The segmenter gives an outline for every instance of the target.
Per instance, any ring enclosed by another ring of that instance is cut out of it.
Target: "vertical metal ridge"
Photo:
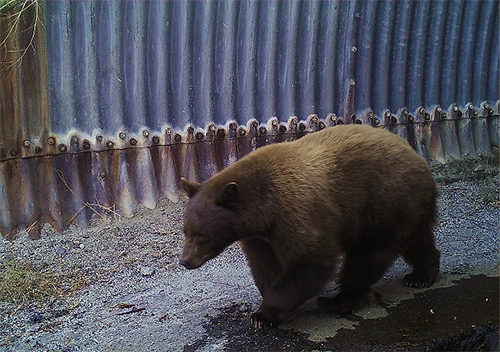
[[[300,25],[298,31],[298,36],[301,49],[300,54],[297,58],[298,69],[297,72],[297,91],[301,93],[298,94],[298,112],[299,116],[307,116],[312,112],[316,111],[315,101],[316,91],[321,88],[317,82],[317,72],[316,57],[315,53],[318,46],[318,27],[320,2],[315,2],[301,9],[301,16]]]
[[[116,128],[124,127],[122,120],[123,112],[123,97],[121,93],[121,84],[124,78],[120,63],[121,44],[120,17],[121,5],[114,1],[94,1],[95,12],[97,24],[94,30],[96,45],[96,57],[97,71],[99,75],[97,93],[99,104],[99,125],[96,127],[107,133],[111,133]]]
[[[486,77],[487,83],[487,87],[486,92],[489,96],[490,92],[496,92],[498,96],[500,81],[499,83],[498,75],[500,63],[499,55],[500,47],[500,31],[499,27],[500,17],[500,12],[499,10],[500,6],[497,1],[493,1],[493,8],[491,12],[491,15],[493,19],[492,24],[493,27],[484,34],[490,34],[492,38],[486,44],[489,49],[489,64],[487,67],[488,77]],[[488,98],[480,97],[483,99],[490,99]]]
[[[407,73],[408,69],[407,64],[410,43],[409,43],[411,23],[411,16],[415,2],[411,1],[403,1],[397,3],[394,15],[393,28],[392,44],[393,50],[391,57],[390,82],[389,87],[391,94],[389,97],[389,107],[393,109],[404,106],[409,106],[408,95],[413,93],[408,90],[406,82]],[[392,25],[387,23],[386,25]]]
[[[298,114],[297,99],[297,83],[296,73],[298,69],[296,60],[297,42],[298,39],[297,32],[300,25],[300,6],[301,2],[284,2],[281,13],[280,29],[278,33],[277,49],[280,53],[278,59],[279,66],[278,69],[278,93],[279,97],[278,112],[277,116],[281,120],[294,115]]]
[[[256,105],[256,116],[260,120],[265,117],[269,117],[276,116],[277,111],[276,106],[277,101],[276,90],[276,83],[277,75],[276,71],[277,63],[277,27],[278,19],[280,15],[279,10],[280,2],[258,2],[257,22],[260,28],[256,32],[255,39],[257,52],[255,56],[256,72],[257,77],[254,90]]]
[[[240,3],[238,11],[238,27],[236,33],[236,49],[235,56],[236,64],[235,85],[236,89],[235,100],[235,115],[234,119],[239,123],[244,123],[244,116],[251,118],[256,117],[255,94],[255,67],[256,63],[254,43],[253,39],[255,35],[256,21],[251,15],[255,10],[258,3],[251,1],[245,1]]]
[[[441,85],[439,88],[442,98],[442,102],[443,106],[455,103],[458,103],[457,96],[459,85],[456,84],[458,73],[459,60],[456,59],[460,57],[459,53],[461,52],[460,41],[462,9],[464,2],[459,0],[448,2],[447,20],[445,24],[445,36],[443,54],[442,76]]]
[[[463,38],[460,49],[459,60],[461,61],[458,67],[458,73],[457,82],[461,87],[457,92],[457,97],[458,101],[472,100],[473,96],[473,92],[475,85],[473,81],[473,73],[475,68],[474,61],[477,54],[477,50],[475,46],[477,43],[477,35],[478,31],[477,20],[480,16],[480,10],[481,2],[465,1],[464,4],[464,10],[462,14],[462,23],[460,36]],[[461,53],[469,53],[466,55]]]
[[[167,121],[171,121],[169,107],[172,101],[171,97],[168,92],[168,84],[172,78],[169,69],[169,56],[167,42],[172,24],[171,23],[171,2],[165,1],[147,1],[147,13],[144,17],[146,22],[146,35],[148,43],[145,56],[146,64],[145,80],[146,84],[145,90],[146,96],[145,102],[146,108],[144,120],[144,124],[151,127],[156,126],[162,126]]]
[[[25,226],[35,238],[44,221],[61,230],[68,222],[86,223],[92,214],[114,210],[131,216],[139,204],[154,208],[159,198],[179,199],[179,176],[203,181],[261,145],[293,140],[324,127],[342,123],[363,123],[386,128],[407,139],[414,148],[433,162],[489,154],[498,143],[499,6],[497,1],[400,2],[396,1],[288,1],[284,2],[226,1],[203,1],[61,0],[28,9],[21,29],[0,48],[0,57],[5,58],[0,71],[0,193],[6,197],[0,201],[0,230],[10,235]],[[33,42],[29,28],[38,14],[40,29]],[[0,34],[6,33],[10,24],[0,17]],[[23,196],[15,197],[22,187]]]

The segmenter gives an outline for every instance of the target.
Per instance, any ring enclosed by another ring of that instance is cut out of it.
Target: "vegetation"
[[[0,12],[6,11],[7,10],[17,5],[20,1],[21,0],[0,0]]]
[[[85,285],[85,280],[81,277],[65,277],[61,275],[56,275],[46,267],[42,266],[36,267],[29,263],[23,263],[11,260],[12,261],[6,261],[0,264],[0,301],[23,305],[28,305],[33,302],[43,301],[44,299],[52,297],[58,297],[73,292],[77,290]],[[68,289],[62,289],[64,285]]]

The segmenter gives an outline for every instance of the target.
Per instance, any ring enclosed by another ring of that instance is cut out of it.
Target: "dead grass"
[[[2,63],[5,69],[11,69],[17,66],[20,66],[29,49],[35,50],[35,37],[40,29],[43,25],[42,21],[40,17],[42,7],[39,0],[29,0],[24,1],[16,0],[0,0],[0,20],[8,22],[7,28],[2,35],[2,40],[0,43],[0,47],[3,47],[4,55],[13,55],[14,59],[8,59],[4,58]],[[29,37],[29,41],[26,47],[20,48],[16,47],[12,47],[12,43],[17,43],[16,37],[23,32],[27,32]],[[29,23],[28,17],[23,14],[29,10],[33,10],[33,20]]]
[[[5,261],[0,266],[0,301],[22,305],[28,305],[34,302],[39,302],[51,297],[60,297],[78,290],[86,285],[85,279],[81,276],[74,275],[66,277],[62,275],[56,275],[46,267],[36,267],[29,263],[23,263],[15,261]],[[63,286],[68,287],[63,290]]]

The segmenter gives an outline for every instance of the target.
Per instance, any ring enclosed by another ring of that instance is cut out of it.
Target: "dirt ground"
[[[498,350],[499,302],[499,237],[498,160],[498,156],[479,160],[455,162],[432,168],[440,190],[436,243],[442,254],[441,273],[437,283],[431,289],[419,290],[403,287],[399,281],[409,269],[402,260],[398,260],[373,290],[372,305],[347,317],[335,317],[319,311],[314,301],[309,302],[298,311],[297,318],[288,325],[266,332],[254,331],[249,323],[249,316],[258,306],[261,297],[254,285],[244,257],[236,243],[200,269],[189,271],[178,265],[177,258],[183,245],[182,220],[186,198],[177,203],[162,201],[155,210],[140,208],[133,218],[125,218],[117,215],[104,219],[96,217],[88,228],[73,226],[59,235],[49,225],[43,228],[41,239],[33,240],[24,232],[20,232],[13,242],[0,239],[0,275],[7,271],[6,263],[30,264],[36,270],[57,275],[59,289],[56,294],[38,301],[14,302],[0,301],[0,350],[7,351],[229,351],[424,350]],[[325,294],[334,294],[336,287],[334,282],[325,289]]]

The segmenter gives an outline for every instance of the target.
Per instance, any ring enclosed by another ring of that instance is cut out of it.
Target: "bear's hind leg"
[[[364,245],[366,246],[352,248],[346,253],[341,274],[340,281],[341,291],[334,298],[318,297],[318,303],[319,307],[331,313],[336,313],[345,314],[362,307],[367,302],[370,286],[378,281],[394,261],[397,256],[396,251],[390,248],[385,248],[381,245]]]
[[[413,242],[404,252],[402,255],[406,262],[413,267],[413,271],[404,277],[403,281],[407,286],[420,288],[423,287],[429,287],[435,282],[439,271],[440,255],[434,244],[434,240],[432,230],[428,230],[423,236],[419,236],[417,241]]]

